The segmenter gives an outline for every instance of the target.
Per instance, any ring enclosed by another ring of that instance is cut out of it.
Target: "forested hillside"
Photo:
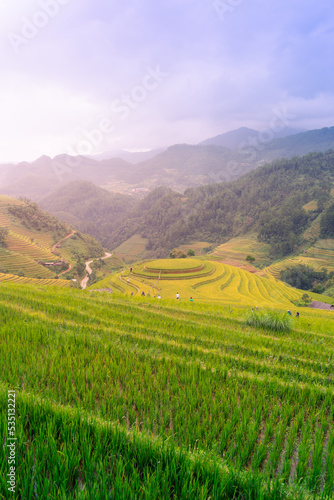
[[[51,195],[41,200],[40,205],[51,212],[60,219],[72,224],[81,231],[86,232],[97,238],[101,241],[106,241],[106,236],[112,234],[123,220],[126,213],[136,204],[136,200],[130,196],[112,193],[100,188],[89,182],[85,181],[74,181],[58,189]]]
[[[68,200],[63,208],[86,223],[94,225],[95,236],[98,227],[105,229],[99,238],[106,247],[114,248],[135,234],[140,234],[149,240],[147,248],[155,256],[164,256],[173,248],[183,243],[196,240],[218,244],[236,236],[244,235],[250,232],[257,233],[259,240],[270,244],[272,256],[281,257],[297,250],[303,240],[302,234],[320,214],[324,213],[322,225],[323,235],[327,230],[331,220],[331,189],[334,172],[334,151],[323,153],[311,153],[301,158],[295,157],[289,160],[279,160],[258,169],[231,183],[216,183],[186,190],[184,194],[177,193],[165,187],[156,188],[142,200],[133,204],[130,200],[124,204],[124,198],[109,198],[104,212],[104,195],[93,201],[94,209],[89,209],[80,214],[76,207],[76,194],[69,191]],[[51,197],[42,205],[50,210],[56,206],[56,197],[53,206]],[[315,209],[306,211],[303,207],[312,201]],[[82,195],[81,203],[89,205],[89,199]],[[325,230],[325,214],[327,218]]]
[[[140,233],[149,240],[149,249],[155,250],[159,255],[182,243],[193,240],[208,241],[217,244],[236,236],[244,235],[250,232],[257,232],[260,241],[270,243],[273,256],[284,256],[296,250],[302,241],[302,233],[323,210],[329,202],[334,163],[334,152],[310,154],[302,158],[297,157],[290,160],[280,160],[254,171],[231,183],[212,184],[188,190],[182,196],[165,188],[161,188],[151,193],[145,200],[141,201],[134,211],[127,215],[126,222],[109,238],[109,247],[134,233]],[[302,207],[313,200],[317,200],[317,209],[306,212]]]

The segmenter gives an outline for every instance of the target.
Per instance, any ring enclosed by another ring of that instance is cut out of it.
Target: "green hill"
[[[241,303],[223,305],[142,297],[129,297],[81,291],[2,284],[0,300],[1,321],[0,328],[0,429],[5,446],[8,437],[14,437],[16,498],[143,498],[245,499],[332,499],[334,490],[333,363],[333,320],[331,312],[304,310],[299,318],[292,318],[292,330],[284,333],[248,326],[246,321],[247,309]],[[0,462],[1,491],[5,498],[13,498],[7,487],[9,447]],[[15,404],[15,418],[8,424],[8,403]]]
[[[125,215],[135,204],[136,200],[131,196],[112,193],[100,188],[89,182],[85,181],[73,181],[56,190],[50,195],[42,199],[40,202],[41,207],[49,211],[62,220],[74,225],[81,231],[88,233],[97,238],[104,244],[108,243],[108,237],[121,223]]]
[[[79,225],[92,233],[108,248],[117,249],[123,244],[128,248],[133,248],[133,239],[146,243],[146,250],[131,251],[131,259],[121,247],[120,257],[131,262],[144,258],[166,257],[173,248],[190,245],[194,242],[207,242],[207,247],[218,247],[234,238],[242,238],[261,243],[266,253],[256,257],[258,264],[268,265],[272,262],[289,256],[303,253],[316,244],[317,239],[331,236],[333,171],[334,163],[334,153],[330,151],[326,153],[310,153],[303,157],[277,161],[259,168],[230,183],[217,183],[190,189],[181,194],[164,187],[156,188],[143,199],[137,200],[130,197],[112,194],[86,183],[74,183],[46,198],[42,205],[67,220],[77,220]]]
[[[4,196],[0,196],[0,281],[15,281],[28,282],[45,285],[64,286],[69,286],[71,278],[78,279],[84,270],[78,271],[79,266],[84,268],[83,261],[89,257],[99,257],[105,254],[101,245],[89,235],[85,235],[72,229],[54,216],[41,210],[37,204],[24,199],[18,200]]]
[[[188,190],[182,195],[165,188],[154,190],[131,211],[126,214],[124,222],[110,237],[108,243],[111,248],[135,234],[140,234],[149,240],[147,249],[155,251],[158,256],[164,255],[173,248],[191,241],[206,241],[216,245],[223,243],[232,238],[252,233],[258,234],[259,240],[270,245],[272,258],[282,257],[296,251],[303,244],[305,231],[330,203],[333,177],[334,152],[312,153],[303,157],[277,161],[253,171],[231,183],[212,184]],[[317,210],[307,211],[302,208],[312,200],[317,200]]]

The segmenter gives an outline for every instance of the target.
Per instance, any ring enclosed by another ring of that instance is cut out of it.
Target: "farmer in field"
[[[176,299],[179,299],[179,293],[177,291],[176,295]]]
[[[190,302],[193,302],[193,298],[191,296],[190,298]]]

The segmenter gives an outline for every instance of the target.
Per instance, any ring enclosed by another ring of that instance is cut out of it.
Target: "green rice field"
[[[293,307],[292,328],[288,333],[247,325],[250,307],[238,298],[246,289],[240,273],[240,287],[235,283],[236,296],[227,302],[178,300],[105,293],[1,283],[0,306],[0,394],[2,449],[0,457],[0,498],[39,499],[305,499],[333,499],[334,494],[334,322],[331,312],[302,309],[297,319]],[[15,391],[16,480],[15,493],[8,492],[7,481],[9,452],[5,445],[8,434],[8,390]],[[284,300],[261,306],[260,310],[284,314],[287,304],[282,289],[279,293]]]

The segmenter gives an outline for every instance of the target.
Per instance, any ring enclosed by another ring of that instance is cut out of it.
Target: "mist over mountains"
[[[136,234],[146,239],[147,258],[156,257],[165,257],[168,252],[179,245],[193,241],[203,241],[218,245],[234,237],[241,236],[251,233],[258,236],[260,240],[270,245],[272,258],[281,257],[300,250],[305,242],[303,234],[317,220],[315,229],[312,229],[312,238],[316,239],[320,236],[318,218],[329,209],[333,201],[331,189],[334,178],[334,150],[326,153],[310,153],[303,157],[278,160],[255,170],[230,183],[215,183],[188,189],[182,194],[165,187],[156,188],[140,201],[133,197],[112,193],[82,181],[77,181],[59,189],[41,201],[41,206],[68,223],[75,223],[80,230],[88,232],[112,250]],[[312,201],[315,209],[306,211],[304,207]]]
[[[51,158],[45,155],[31,163],[7,164],[0,165],[0,185],[2,193],[17,197],[24,196],[38,201],[69,182],[80,180],[89,181],[112,192],[127,194],[137,194],[161,186],[165,186],[181,193],[187,188],[199,186],[214,182],[232,181],[244,174],[270,161],[281,158],[290,158],[294,156],[301,156],[313,151],[323,152],[334,148],[334,127],[297,133],[294,129],[285,129],[280,135],[291,134],[284,137],[278,137],[268,141],[269,135],[245,127],[206,140],[197,145],[180,144],[171,146],[158,154],[151,152],[152,157],[138,163],[132,163],[122,158],[112,158],[98,159],[82,156],[74,157],[64,154]],[[128,153],[128,158],[134,160],[134,153]],[[142,152],[136,158],[142,158]]]

